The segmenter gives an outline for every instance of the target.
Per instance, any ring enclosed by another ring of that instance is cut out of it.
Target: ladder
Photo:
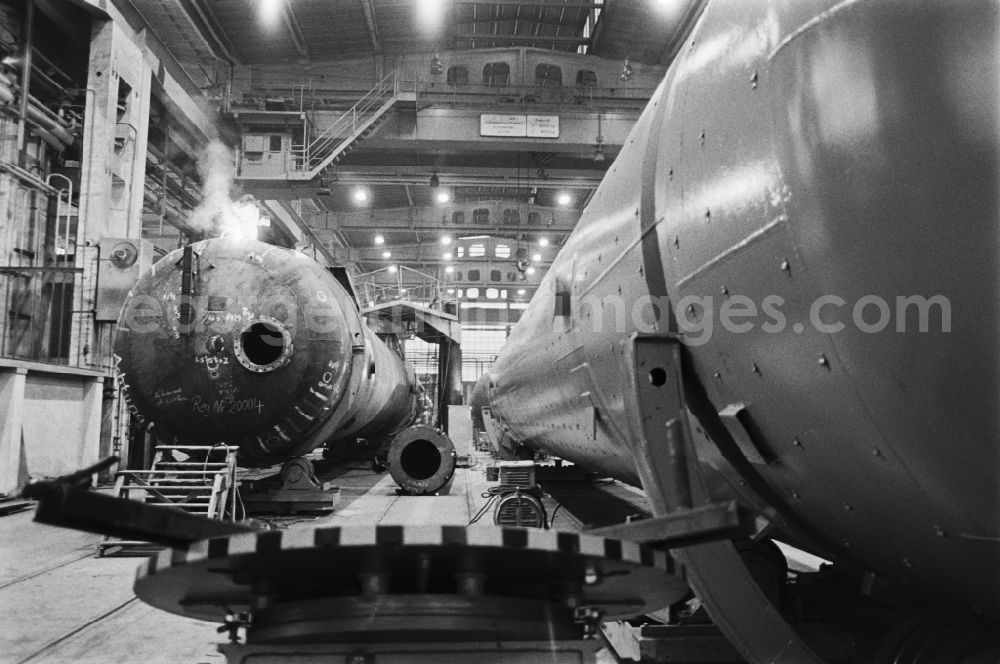
[[[157,445],[155,451],[154,460],[149,470],[121,470],[116,473],[114,495],[119,498],[136,500],[220,520],[227,518],[234,521],[237,492],[235,480],[237,446],[224,445],[206,446],[180,445]],[[114,548],[118,554],[147,554],[161,547],[147,542],[106,537],[99,545],[98,557]]]

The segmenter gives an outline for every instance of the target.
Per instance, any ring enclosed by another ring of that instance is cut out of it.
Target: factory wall
[[[147,138],[152,97],[171,114],[158,120],[164,125],[181,126],[196,144],[218,134],[215,115],[208,112],[196,88],[128,6],[89,2],[92,24],[81,29],[91,36],[77,41],[66,37],[41,8],[36,8],[31,36],[33,59],[25,59],[27,36],[26,4],[0,5],[0,226],[0,415],[0,494],[12,493],[25,478],[57,475],[75,470],[119,449],[128,423],[113,383],[114,357],[111,348],[114,326],[125,292],[116,276],[134,278],[116,251],[123,240],[134,244],[142,262],[141,215],[146,193]],[[26,114],[21,113],[22,83],[27,79],[31,95]]]
[[[30,477],[34,479],[58,476],[95,463],[105,450],[101,450],[102,406],[105,381],[101,372],[60,367],[32,362],[0,359],[0,494],[9,494]]]

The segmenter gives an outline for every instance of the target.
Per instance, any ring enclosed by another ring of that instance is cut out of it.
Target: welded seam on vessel
[[[772,60],[783,49],[793,41],[807,32],[830,18],[834,15],[864,0],[842,0],[844,1],[819,14],[795,30],[778,43],[778,44],[767,57],[768,61]]]
[[[787,217],[783,213],[767,224],[751,234],[738,243],[732,246],[708,261],[694,271],[683,277],[677,283],[678,288],[683,287],[696,278],[726,260],[730,257],[754,244],[762,239],[777,227],[786,225]]]

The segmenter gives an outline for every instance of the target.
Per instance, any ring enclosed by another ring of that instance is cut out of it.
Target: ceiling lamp
[[[602,123],[601,114],[598,112],[597,119],[597,131],[595,153],[594,151],[593,159],[594,163],[601,163],[605,161],[606,157],[604,150],[602,130]]]
[[[384,244],[385,240],[384,236],[380,234],[379,234],[374,237],[374,242],[376,245],[380,245]]]
[[[387,259],[391,257],[391,251],[387,250],[382,253],[382,257],[383,259]]]
[[[629,62],[628,58],[626,58],[622,67],[620,75],[621,80],[626,82],[631,80],[633,76],[633,69]]]
[[[356,202],[361,203],[366,202],[369,196],[367,190],[360,188],[356,188],[353,193],[353,198]]]
[[[540,237],[538,241],[538,245],[541,247],[545,247],[549,245],[549,241],[547,237]]]
[[[572,198],[570,194],[566,192],[561,192],[557,198],[557,203],[562,206],[567,206],[571,204]]]
[[[440,238],[440,244],[444,246],[447,246],[451,244],[452,240],[451,236],[447,235],[445,235]]]
[[[440,181],[438,176],[435,171],[431,176],[429,181],[429,185],[432,189],[440,186]]]
[[[540,262],[542,258],[541,254],[540,253],[537,253],[533,254],[532,259],[535,262]]]
[[[263,22],[268,25],[272,25],[276,23],[280,15],[282,4],[282,0],[263,0],[260,4],[260,17]]]
[[[604,149],[603,143],[598,143],[595,148],[593,156],[593,163],[603,163],[606,159],[606,155]]]
[[[449,202],[450,198],[450,194],[446,191],[442,190],[436,194],[436,201],[439,203],[445,203]]]

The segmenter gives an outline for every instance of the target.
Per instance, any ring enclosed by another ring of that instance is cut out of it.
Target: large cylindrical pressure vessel
[[[1000,419],[998,244],[1000,149],[997,5],[990,2],[825,2],[708,2],[613,166],[537,290],[493,368],[490,410],[519,441],[635,484],[639,479],[630,441],[641,420],[633,417],[636,380],[664,385],[668,374],[633,364],[637,337],[682,344],[685,393],[705,483],[717,498],[735,496],[794,540],[807,543],[827,559],[851,561],[895,585],[1000,617]]]
[[[134,419],[152,428],[161,437],[195,444],[238,443],[243,463],[264,463],[302,454],[322,444],[359,437],[381,439],[409,425],[420,412],[420,388],[410,367],[365,326],[352,297],[326,269],[299,252],[256,242],[223,237],[196,243],[166,255],[136,284],[122,311],[115,348],[123,397]]]
[[[489,406],[489,392],[491,379],[491,375],[487,372],[480,376],[474,385],[469,401],[472,413],[471,414],[473,424],[476,430],[480,431],[484,430],[484,426],[482,408]]]

